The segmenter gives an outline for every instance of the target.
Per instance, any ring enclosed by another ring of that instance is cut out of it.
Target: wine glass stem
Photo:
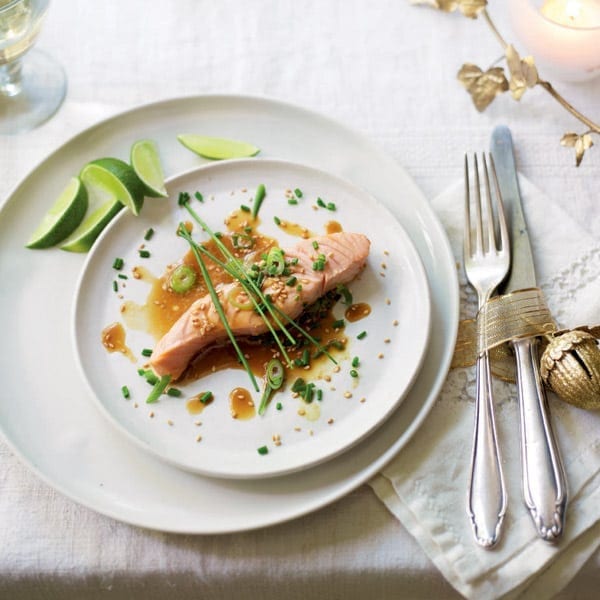
[[[0,94],[9,97],[18,95],[22,89],[22,68],[21,61],[18,59],[3,65],[0,65]]]

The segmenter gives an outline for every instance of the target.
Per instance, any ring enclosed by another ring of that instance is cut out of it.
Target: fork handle
[[[517,385],[520,409],[522,477],[524,501],[530,512],[539,535],[547,541],[555,541],[561,534],[563,530],[567,497],[567,489],[564,469],[549,416],[546,394],[540,378],[538,356],[538,342],[537,337],[514,341],[517,370]]]
[[[506,494],[494,419],[489,354],[485,352],[479,356],[476,366],[476,386],[475,421],[470,476],[468,490],[467,512],[470,518],[476,542],[486,548],[491,548],[498,541],[506,508]]]

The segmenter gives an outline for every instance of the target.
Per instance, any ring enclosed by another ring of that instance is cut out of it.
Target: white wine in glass
[[[56,61],[46,54],[36,49],[30,50],[36,39],[48,8],[49,0],[0,0],[0,134],[14,134],[32,129],[44,122],[56,112],[64,99],[66,91],[66,77],[63,69]]]

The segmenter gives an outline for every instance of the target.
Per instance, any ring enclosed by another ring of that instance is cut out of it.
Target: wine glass
[[[57,111],[65,97],[66,89],[66,77],[62,66],[45,53],[36,49],[29,51],[36,39],[49,4],[49,0],[0,0],[0,134],[14,134],[30,130],[46,121]]]

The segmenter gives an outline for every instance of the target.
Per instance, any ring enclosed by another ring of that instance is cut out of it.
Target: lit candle
[[[600,0],[510,0],[509,7],[512,25],[517,36],[527,52],[533,56],[540,72],[541,77],[548,79],[555,78],[567,81],[581,81],[600,75]]]

